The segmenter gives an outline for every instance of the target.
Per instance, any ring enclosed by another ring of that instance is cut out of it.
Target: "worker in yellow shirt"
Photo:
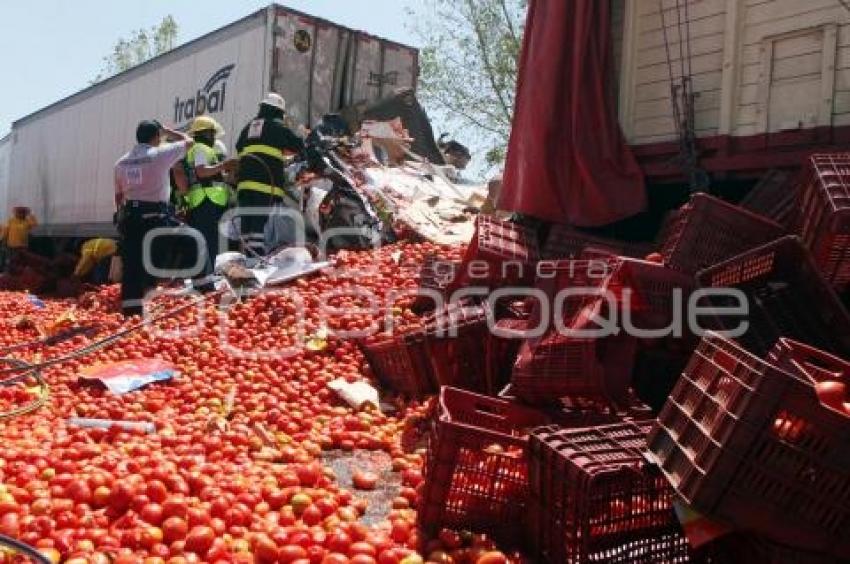
[[[83,280],[90,276],[90,281],[96,284],[101,284],[107,282],[109,261],[118,251],[118,246],[115,240],[107,238],[95,238],[87,241],[80,246],[80,257],[76,265],[73,276],[79,280]]]
[[[12,263],[18,253],[27,249],[29,242],[29,236],[31,231],[38,223],[28,207],[17,206],[13,209],[13,213],[6,224],[0,227],[0,238],[5,243],[6,251],[6,269]]]

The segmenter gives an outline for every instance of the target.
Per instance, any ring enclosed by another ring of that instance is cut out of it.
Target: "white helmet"
[[[261,105],[265,105],[285,111],[286,107],[286,102],[282,96],[273,92],[269,92],[265,97],[260,103]]]

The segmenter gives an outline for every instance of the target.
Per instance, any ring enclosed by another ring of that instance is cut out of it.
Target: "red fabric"
[[[624,141],[615,115],[609,106],[608,77],[611,69],[610,2],[597,0],[531,0],[519,70],[516,104],[499,207],[555,222],[583,226],[600,226],[621,220],[645,209],[646,199],[643,175],[631,151]]]

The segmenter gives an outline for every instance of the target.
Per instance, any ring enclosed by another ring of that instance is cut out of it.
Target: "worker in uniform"
[[[213,261],[219,253],[219,225],[231,199],[230,187],[222,180],[226,162],[221,160],[215,148],[216,137],[223,134],[223,129],[212,117],[200,116],[195,118],[190,127],[189,131],[196,143],[188,150],[186,160],[192,181],[185,195],[188,225],[196,229],[202,234],[207,246],[208,255]]]
[[[118,228],[121,235],[121,254],[123,269],[121,292],[122,310],[125,315],[142,314],[144,293],[154,285],[155,278],[143,262],[143,243],[146,234],[156,228],[174,226],[174,220],[169,211],[170,185],[169,171],[175,164],[186,156],[187,152],[194,144],[194,140],[184,133],[163,127],[156,120],[146,120],[139,123],[136,130],[136,146],[116,162],[114,178]],[[160,237],[152,247],[152,261],[155,266],[161,267],[163,241]],[[173,142],[160,144],[163,137]]]
[[[28,249],[30,232],[37,225],[37,221],[28,207],[20,206],[16,206],[6,224],[0,227],[0,238],[5,244],[5,266],[7,270],[13,263],[20,254]]]
[[[105,284],[108,280],[109,264],[110,260],[118,251],[118,242],[110,238],[93,238],[82,243],[80,247],[79,258],[74,268],[73,277],[81,281],[88,281],[95,284]]]
[[[284,124],[285,100],[277,93],[269,93],[260,103],[257,117],[243,128],[236,144],[239,157],[239,171],[237,181],[237,200],[239,208],[271,208],[282,203],[287,183],[284,169],[290,157],[304,154],[305,148],[303,140]],[[265,231],[268,215],[240,215],[242,236],[248,253],[261,256],[265,254]]]

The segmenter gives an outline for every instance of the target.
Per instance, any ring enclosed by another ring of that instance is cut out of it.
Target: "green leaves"
[[[152,26],[149,30],[139,29],[132,31],[129,38],[120,38],[109,55],[104,57],[101,71],[89,84],[94,84],[112,76],[125,71],[144,62],[149,59],[173,49],[178,34],[179,28],[173,17],[169,14],[157,26]]]
[[[496,166],[503,160],[510,130],[526,5],[526,0],[424,0],[418,7],[410,11],[413,32],[418,35],[424,46],[421,52],[421,73],[419,87],[423,101],[445,119],[446,125],[459,129],[485,150],[487,166]]]

